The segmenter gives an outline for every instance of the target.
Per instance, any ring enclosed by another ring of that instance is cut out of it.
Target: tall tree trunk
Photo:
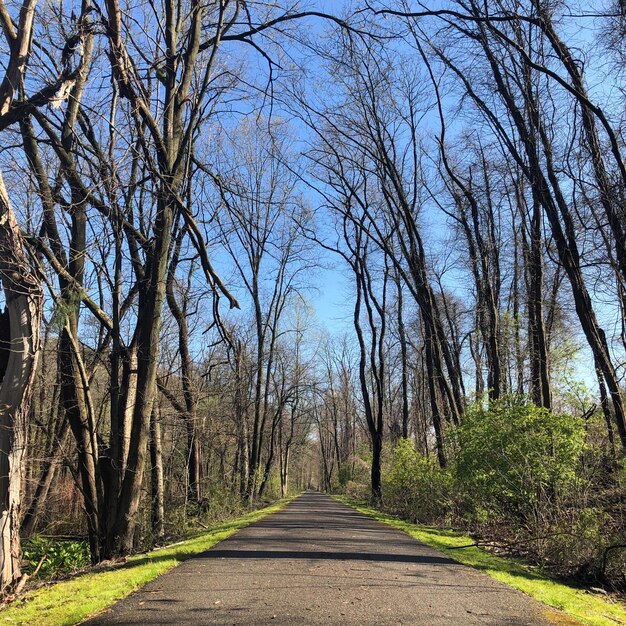
[[[27,441],[29,411],[40,346],[40,337],[43,308],[43,294],[39,280],[29,266],[22,238],[3,181],[0,175],[0,278],[9,315],[9,355],[0,388],[0,589],[4,590],[15,583],[21,576],[21,559],[20,530],[25,448]]]
[[[82,361],[77,342],[77,314],[73,313],[66,322],[59,340],[59,366],[61,378],[61,392],[65,414],[76,441],[78,456],[78,467],[84,499],[92,561],[96,563],[100,561],[101,528],[100,521],[101,501],[101,492],[95,425],[92,412],[86,400],[89,390]]]
[[[281,453],[280,464],[280,479],[281,497],[285,497],[288,493],[289,477],[289,470],[291,451],[291,438],[288,438],[286,442],[281,441],[283,438],[281,434],[280,449]]]
[[[357,258],[353,267],[355,273],[357,294],[354,309],[353,322],[359,345],[359,378],[364,407],[366,421],[372,447],[371,484],[371,492],[374,503],[380,503],[382,498],[381,461],[382,441],[381,416],[377,415],[378,401],[375,406],[373,401],[379,400],[375,394],[371,394],[367,373],[368,350],[366,344],[361,322],[361,312],[362,304],[368,297],[366,282],[363,275],[363,258]],[[372,324],[372,342],[369,354],[370,364],[377,368],[375,352],[376,348],[375,329]],[[367,319],[372,320],[370,311]],[[356,247],[360,248],[360,240]],[[365,308],[369,308],[368,303]]]
[[[164,533],[164,484],[160,418],[159,403],[155,402],[151,413],[150,434],[151,483],[151,520],[152,530],[154,537],[159,539],[163,537]]]
[[[249,469],[247,491],[247,500],[253,500],[257,490],[258,471],[260,466],[262,431],[262,425],[264,421],[263,409],[264,403],[263,394],[264,384],[265,336],[258,284],[258,267],[254,267],[253,271],[251,295],[253,300],[256,332],[256,364],[252,428],[251,437]]]
[[[396,271],[395,280],[397,291],[397,319],[401,356],[401,378],[402,410],[402,437],[406,440],[409,436],[409,396],[408,373],[408,346],[403,311],[403,295],[402,291],[403,287],[400,278]]]
[[[187,436],[187,473],[188,499],[192,502],[199,503],[201,499],[201,454],[197,423],[197,408],[196,391],[193,383],[192,360],[189,348],[189,333],[187,319],[186,303],[184,300],[182,306],[178,303],[174,289],[177,268],[179,264],[182,243],[185,233],[184,229],[177,234],[168,273],[166,288],[166,297],[168,305],[178,327],[178,345],[181,363],[181,378],[185,407],[185,413],[182,417],[185,421],[185,425]],[[188,296],[184,295],[183,300]]]
[[[258,497],[262,498],[270,478],[272,467],[274,461],[276,446],[277,419],[273,419],[268,445],[268,449],[267,458],[264,467],[260,485],[258,491]]]
[[[543,243],[542,209],[536,199],[533,202],[530,230],[530,243],[528,243],[525,231],[526,226],[525,219],[522,229],[522,239],[524,251],[527,300],[528,327],[530,348],[531,394],[534,403],[545,408],[551,409],[551,395],[548,362],[548,348],[544,317],[544,286],[543,257],[542,247]],[[520,200],[520,211],[523,212],[523,204]]]
[[[173,216],[172,207],[164,200],[160,200],[154,229],[155,238],[146,270],[139,292],[138,317],[135,334],[137,349],[137,392],[130,432],[128,461],[121,486],[117,516],[113,528],[108,529],[107,548],[109,555],[126,555],[132,550],[141,496],[149,437],[150,419],[155,396],[162,308],[165,297],[165,289]],[[168,196],[164,190],[163,197]]]

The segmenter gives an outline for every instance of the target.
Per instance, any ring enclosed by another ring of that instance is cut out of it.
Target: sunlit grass
[[[462,547],[474,543],[470,537],[457,532],[408,523],[398,518],[383,513],[361,503],[342,496],[334,496],[336,500],[351,506],[360,512],[392,527],[405,532],[416,539],[445,553],[457,562],[473,567],[506,584],[531,596],[550,607],[557,609],[576,619],[576,623],[556,614],[546,614],[546,618],[556,623],[565,624],[580,623],[595,626],[615,626],[615,624],[626,624],[626,606],[607,597],[554,579],[547,575],[536,571],[515,560],[500,557],[476,546]]]
[[[238,530],[284,507],[294,498],[286,498],[273,505],[247,514],[241,517],[216,526],[209,531],[176,544],[131,557],[123,564],[82,574],[70,580],[61,582],[26,593],[24,597],[0,611],[0,624],[31,626],[71,626],[101,611],[187,559],[210,548],[218,542],[224,540]]]

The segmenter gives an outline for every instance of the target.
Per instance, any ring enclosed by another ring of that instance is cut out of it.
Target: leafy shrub
[[[170,507],[166,510],[165,525],[165,537],[180,537],[192,532],[204,529],[209,525],[227,520],[242,514],[247,509],[238,494],[216,483],[205,485],[201,503],[190,502],[174,507]],[[147,541],[141,548],[149,549],[154,543],[150,530],[150,515],[145,516],[145,528],[142,534],[146,537]]]
[[[391,452],[388,470],[384,473],[383,482],[384,506],[390,512],[415,522],[431,523],[446,516],[452,505],[452,477],[449,472],[440,468],[433,459],[425,457],[417,452],[412,441],[407,439],[400,439]]]
[[[72,573],[89,565],[90,561],[89,547],[87,541],[69,540],[57,540],[41,536],[35,536],[22,542],[23,558],[27,563],[25,570],[29,575],[33,573],[43,558],[38,574],[39,578],[50,579]]]
[[[462,425],[457,430],[458,452],[456,466],[458,485],[465,495],[465,505],[471,512],[485,511],[497,516],[518,518],[520,522],[541,522],[540,516],[547,508],[554,509],[573,489],[579,480],[580,459],[584,443],[584,421],[569,415],[554,413],[534,405],[517,396],[511,396],[489,404],[488,408],[481,402],[468,406]]]

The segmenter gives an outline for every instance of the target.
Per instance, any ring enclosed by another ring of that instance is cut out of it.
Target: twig
[[[43,563],[47,557],[47,554],[44,554],[40,559],[32,575],[33,577],[37,575],[42,567]]]

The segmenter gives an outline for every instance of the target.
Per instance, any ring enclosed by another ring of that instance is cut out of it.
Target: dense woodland
[[[566,574],[621,588],[626,585],[626,160],[626,9],[622,2],[579,3],[572,0],[411,0],[333,3],[250,0],[81,0],[0,0],[3,81],[0,85],[0,271],[5,306],[0,339],[0,583],[6,591],[23,579],[22,542],[41,536],[85,540],[92,564],[129,554],[268,500],[309,487],[365,498],[412,521],[469,529],[479,539]]]

